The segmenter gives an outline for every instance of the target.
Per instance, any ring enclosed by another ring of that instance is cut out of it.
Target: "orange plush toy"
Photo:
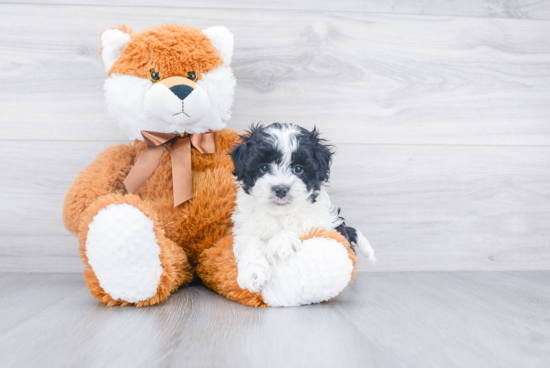
[[[230,117],[236,83],[230,64],[233,52],[233,36],[224,26],[201,30],[179,25],[163,25],[137,32],[121,27],[105,31],[101,37],[103,63],[108,76],[104,88],[109,111],[134,141],[108,148],[76,178],[65,199],[63,217],[66,228],[78,236],[81,257],[85,265],[84,277],[91,294],[109,306],[126,305],[148,306],[159,303],[197,276],[211,289],[233,300],[252,306],[276,305],[265,301],[261,290],[250,290],[239,287],[237,263],[233,251],[232,216],[235,209],[238,187],[233,176],[233,162],[228,154],[241,138],[237,134],[224,128]],[[293,305],[317,302],[335,297],[352,279],[356,258],[346,239],[335,230],[317,228],[300,235],[304,243],[323,239],[343,250],[343,284]],[[278,284],[269,286],[271,294],[299,285],[301,281],[279,279]],[[323,286],[323,280],[307,280],[307,274],[302,281],[308,285]],[[321,248],[310,247],[309,253]]]

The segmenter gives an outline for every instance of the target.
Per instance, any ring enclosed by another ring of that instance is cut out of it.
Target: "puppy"
[[[368,241],[361,232],[346,226],[343,219],[332,205],[329,197],[323,186],[329,179],[329,173],[333,152],[315,129],[311,132],[296,125],[275,123],[266,127],[259,125],[253,125],[230,154],[233,160],[235,169],[233,173],[239,186],[235,211],[232,217],[234,241],[233,248],[238,267],[238,283],[241,288],[257,293],[271,276],[271,264],[285,259],[300,249],[301,242],[299,237],[312,228],[319,227],[336,230],[346,237],[354,250],[358,249],[374,262],[374,252]]]

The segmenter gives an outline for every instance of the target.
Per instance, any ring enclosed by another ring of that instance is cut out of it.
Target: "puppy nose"
[[[189,86],[185,85],[176,85],[170,88],[170,89],[179,99],[184,100],[193,90],[194,89]]]
[[[278,198],[282,198],[286,196],[289,190],[289,187],[287,186],[281,185],[277,185],[272,188]]]

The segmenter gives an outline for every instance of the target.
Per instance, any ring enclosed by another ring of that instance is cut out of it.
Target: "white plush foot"
[[[375,263],[376,261],[374,250],[365,236],[359,231],[357,231],[357,246],[363,255],[365,255],[368,259],[370,263]]]
[[[290,233],[284,231],[279,233],[272,238],[267,242],[266,251],[266,256],[269,262],[272,263],[276,262],[278,260],[283,260],[287,258],[296,252],[301,245],[301,240],[296,236]]]
[[[280,260],[271,265],[271,279],[265,283],[262,289],[262,294],[264,301],[267,305],[275,307],[284,306],[295,306],[322,302],[337,296],[350,282],[353,270],[353,264],[345,247],[334,239],[324,238],[311,238],[303,242],[296,253],[285,260]]]
[[[260,258],[250,261],[242,261],[238,262],[238,269],[237,284],[243,289],[247,289],[252,292],[259,292],[263,286],[271,277],[271,268],[267,260]]]
[[[120,299],[132,303],[149,299],[157,293],[158,285],[163,269],[159,257],[161,251],[155,235],[153,221],[137,208],[128,204],[112,204],[98,212],[89,226],[86,243],[86,254],[89,262],[103,290],[116,300]]]

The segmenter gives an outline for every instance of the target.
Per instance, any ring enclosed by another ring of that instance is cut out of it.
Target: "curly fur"
[[[128,194],[124,185],[124,180],[146,147],[144,142],[137,140],[129,144],[120,144],[106,149],[86,168],[77,177],[67,193],[63,208],[63,220],[66,228],[78,237],[81,257],[85,266],[84,277],[91,294],[109,306],[133,304],[123,300],[113,299],[102,287],[86,255],[86,242],[91,223],[99,212],[111,205],[132,205],[152,221],[154,234],[160,250],[159,258],[162,270],[156,294],[148,299],[133,303],[137,306],[149,306],[163,301],[180,287],[189,284],[195,275],[199,276],[208,287],[226,297],[247,305],[259,307],[266,306],[261,293],[255,293],[240,288],[237,282],[237,268],[233,251],[232,223],[231,218],[237,201],[237,185],[232,174],[234,166],[229,154],[241,139],[235,132],[225,129],[216,132],[217,150],[215,154],[202,154],[192,149],[192,177],[194,198],[174,208],[170,148],[166,147],[159,165],[151,176],[134,195]],[[207,33],[180,25],[164,25],[134,33],[125,26],[119,26],[109,37],[112,66],[107,74],[127,76],[131,78],[148,80],[151,67],[160,72],[162,78],[187,75],[188,71],[194,71],[209,94],[213,106],[217,106],[216,112],[224,122],[230,117],[235,82],[232,73],[223,70],[231,60],[233,43],[231,33],[222,27],[210,28]],[[334,238],[349,249],[346,239],[334,232],[317,230],[310,233],[318,237]],[[131,119],[138,131],[144,128],[135,120]],[[226,93],[214,94],[218,89],[225,89]],[[354,255],[350,252],[350,257],[355,264]],[[224,44],[223,37],[230,40]]]
[[[203,155],[193,149],[192,154],[194,198],[178,207],[173,208],[172,174],[169,148],[167,148],[159,166],[148,180],[135,195],[127,194],[123,181],[146,146],[144,142],[136,141],[131,144],[113,146],[101,153],[95,161],[79,174],[67,194],[64,205],[63,217],[66,228],[78,236],[80,245],[80,254],[86,267],[85,278],[91,293],[107,305],[126,305],[131,303],[114,300],[103,291],[87,260],[85,249],[88,226],[98,211],[110,204],[128,203],[138,208],[154,221],[156,235],[162,251],[161,260],[165,272],[159,286],[158,294],[147,301],[136,303],[140,306],[155,304],[165,299],[180,286],[188,284],[193,277],[193,270],[198,263],[200,254],[231,233],[232,225],[230,218],[235,205],[237,187],[231,174],[232,166],[231,158],[226,154],[239,138],[233,131],[224,130],[217,133],[217,153],[209,155]]]

